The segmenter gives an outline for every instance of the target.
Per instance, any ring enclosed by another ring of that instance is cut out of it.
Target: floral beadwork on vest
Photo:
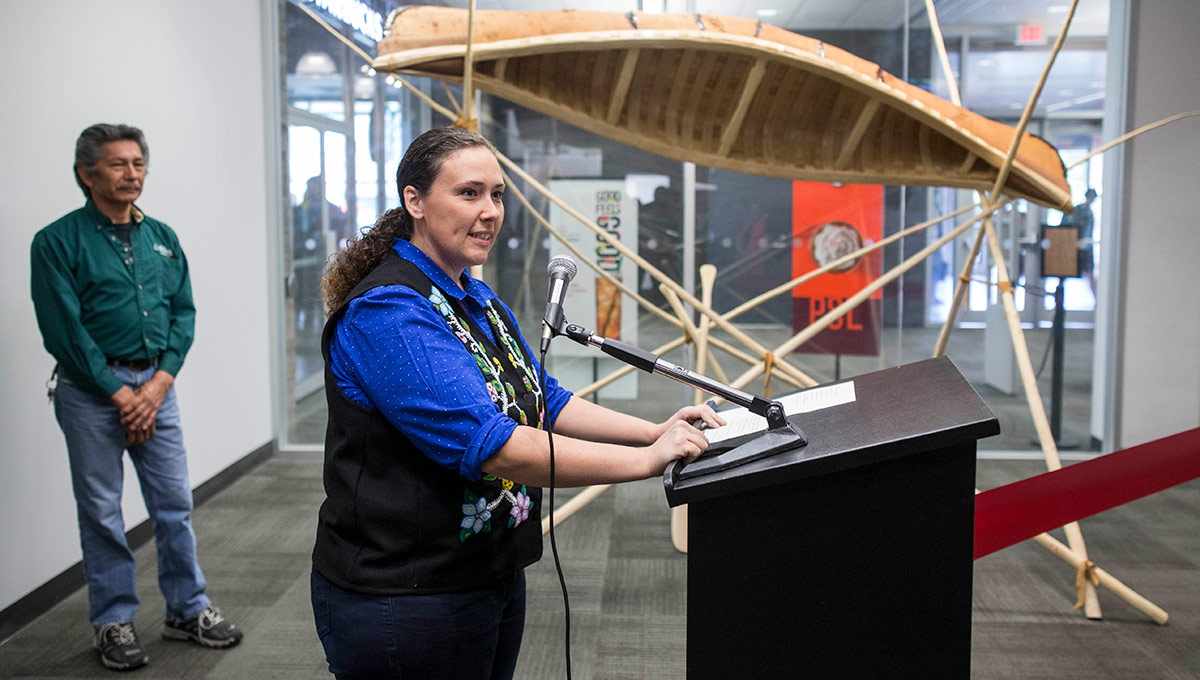
[[[525,410],[519,405],[516,391],[512,385],[503,380],[504,367],[500,357],[492,356],[473,336],[465,319],[460,318],[439,288],[433,285],[428,299],[474,359],[483,376],[490,398],[500,411],[521,424],[541,428],[540,419],[531,425]],[[514,493],[512,481],[487,474],[482,477],[485,482],[499,482],[500,494],[492,500],[477,495],[469,489],[464,490],[459,538],[461,542],[474,535],[491,531],[493,516],[497,507],[505,501],[509,504],[506,526],[513,529],[529,517],[534,502],[523,485]],[[540,417],[544,405],[536,374],[525,361],[518,342],[510,333],[489,300],[484,306],[485,315],[496,339],[498,349],[505,354],[503,358],[520,377],[527,393],[534,396],[536,411]]]

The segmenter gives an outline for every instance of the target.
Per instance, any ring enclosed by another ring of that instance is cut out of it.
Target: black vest
[[[538,426],[543,400],[535,379],[532,383],[516,365],[517,358],[530,368],[534,364],[521,345],[515,324],[500,305],[491,305],[490,323],[500,347],[466,321],[470,318],[456,301],[439,289],[416,266],[392,252],[354,289],[323,327],[322,350],[325,361],[325,390],[329,413],[325,447],[324,484],[327,497],[321,507],[313,560],[315,569],[335,584],[351,590],[378,595],[419,594],[467,590],[488,585],[540,559],[542,552],[540,511],[541,489],[517,484],[488,475],[474,483],[429,459],[377,410],[358,405],[344,396],[330,367],[329,342],[350,301],[381,285],[404,285],[432,300],[484,373],[493,401],[516,421]]]

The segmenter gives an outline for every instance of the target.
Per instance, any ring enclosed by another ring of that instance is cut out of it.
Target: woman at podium
[[[550,483],[549,445],[541,426],[543,411],[561,436],[555,438],[555,484],[569,486],[628,481],[660,475],[671,460],[698,457],[708,442],[692,422],[721,423],[709,407],[685,407],[658,425],[575,397],[547,375],[542,391],[539,365],[508,308],[469,268],[484,263],[502,228],[505,184],[490,143],[475,134],[458,128],[436,128],[411,143],[396,173],[402,203],[335,258],[322,283],[330,315],[322,339],[329,418],[326,435],[324,485],[327,497],[320,510],[312,578],[312,600],[317,628],[332,672],[338,677],[512,678],[521,641],[525,606],[524,568],[541,557],[541,486]]]

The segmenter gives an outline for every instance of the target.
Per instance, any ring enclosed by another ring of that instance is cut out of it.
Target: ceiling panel
[[[905,3],[901,0],[866,0],[847,13],[843,25],[836,27],[844,29],[894,30],[904,25]],[[913,2],[909,2],[910,10],[914,6]],[[915,5],[923,5],[923,2],[917,1]]]

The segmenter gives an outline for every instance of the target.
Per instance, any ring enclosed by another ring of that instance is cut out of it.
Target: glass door
[[[307,120],[296,112],[288,129],[288,180],[290,204],[290,233],[285,250],[287,278],[285,305],[285,368],[287,379],[287,425],[289,442],[320,442],[325,420],[307,416],[325,407],[322,394],[323,364],[320,341],[325,319],[325,309],[320,290],[320,280],[329,257],[352,235],[354,221],[348,193],[347,135],[319,119]]]

